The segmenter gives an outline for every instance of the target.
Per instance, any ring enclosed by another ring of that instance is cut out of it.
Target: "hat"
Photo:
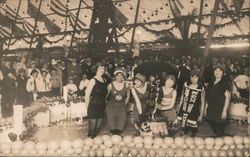
[[[190,72],[190,76],[199,76],[199,71],[197,70],[193,70]]]
[[[18,73],[26,73],[26,70],[24,68],[20,68],[18,71]]]
[[[55,65],[59,62],[54,59],[51,60],[51,65]]]
[[[176,81],[176,79],[174,75],[167,75],[165,78],[165,80],[171,79],[172,81]]]
[[[38,62],[34,60],[33,60],[31,61],[30,61],[29,65],[34,64],[38,64]]]
[[[71,76],[69,76],[67,80],[69,81],[75,79]]]
[[[39,72],[35,69],[33,69],[30,73],[30,75],[34,75],[32,74],[37,73]]]
[[[135,79],[139,79],[140,81],[145,82],[146,81],[146,77],[143,75],[139,73],[138,72],[135,76]]]
[[[214,71],[217,69],[219,69],[223,71],[224,73],[225,71],[225,67],[222,65],[217,65],[214,67]]]
[[[48,70],[44,68],[42,70],[41,68],[41,73],[46,72],[48,75]]]
[[[117,67],[114,72],[114,76],[115,75],[118,73],[122,73],[125,77],[125,72],[124,68],[120,67]]]

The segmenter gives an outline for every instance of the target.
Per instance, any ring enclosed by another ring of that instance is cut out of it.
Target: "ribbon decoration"
[[[66,34],[64,35],[60,38],[54,41],[50,40],[46,37],[44,39],[45,41],[51,44],[52,43],[56,43],[62,40],[64,40],[64,38],[68,35]]]
[[[51,2],[50,9],[54,12],[60,16],[65,17],[69,17],[68,12],[67,14],[68,11],[66,7],[65,9],[65,6],[58,0],[51,0]]]
[[[171,27],[168,29],[163,30],[159,31],[154,30],[149,28],[145,25],[141,25],[141,27],[145,29],[147,31],[152,33],[156,35],[160,35],[165,34],[170,32],[175,28],[177,28],[177,25],[175,25]]]
[[[13,41],[12,39],[10,44],[11,46],[15,44],[17,40],[18,39],[14,39]],[[9,44],[9,40],[5,40],[4,44],[7,45]]]

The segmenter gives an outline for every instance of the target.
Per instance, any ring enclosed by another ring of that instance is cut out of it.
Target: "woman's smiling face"
[[[122,82],[124,79],[124,75],[121,73],[117,73],[115,76],[115,80],[119,82]]]
[[[215,78],[222,78],[223,74],[223,71],[221,69],[217,68],[214,70],[214,74]]]
[[[136,88],[138,88],[142,86],[143,84],[143,82],[141,80],[137,79],[135,79],[134,82]]]

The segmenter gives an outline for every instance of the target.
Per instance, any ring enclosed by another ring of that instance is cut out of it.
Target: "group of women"
[[[206,86],[204,86],[199,78],[199,72],[194,70],[191,71],[189,80],[184,85],[180,100],[178,104],[176,103],[177,91],[175,86],[176,82],[176,77],[173,75],[166,75],[164,85],[161,87],[157,87],[155,103],[155,109],[170,122],[182,124],[181,125],[182,132],[186,134],[189,132],[194,136],[197,131],[198,122],[202,121],[203,117],[206,117],[212,129],[217,136],[223,136],[228,109],[230,101],[230,84],[222,78],[225,74],[225,70],[223,66],[216,66],[214,69],[214,80]],[[106,115],[110,131],[113,134],[121,134],[125,127],[126,123],[127,108],[132,108],[133,116],[133,121],[136,122],[141,120],[141,115],[148,111],[148,103],[150,98],[151,85],[147,80],[145,75],[138,73],[133,77],[133,82],[129,83],[125,78],[126,74],[124,69],[120,67],[117,67],[114,72],[114,78],[112,82],[108,84],[104,77],[102,77],[105,72],[105,65],[101,63],[97,63],[97,67],[95,76],[90,81],[85,92],[85,102],[87,106],[89,129],[88,136],[93,138],[99,133],[103,119]],[[128,107],[131,103],[133,107]]]

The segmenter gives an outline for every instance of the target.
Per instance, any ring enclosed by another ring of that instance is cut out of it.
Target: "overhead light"
[[[119,52],[127,52],[127,50],[125,49],[120,49]]]
[[[212,48],[229,48],[244,47],[249,47],[250,45],[249,43],[235,43],[235,44],[221,45],[217,44],[213,44],[209,47]],[[201,46],[200,48],[205,48],[205,46]]]
[[[107,52],[111,53],[116,51],[113,49],[109,49]]]

